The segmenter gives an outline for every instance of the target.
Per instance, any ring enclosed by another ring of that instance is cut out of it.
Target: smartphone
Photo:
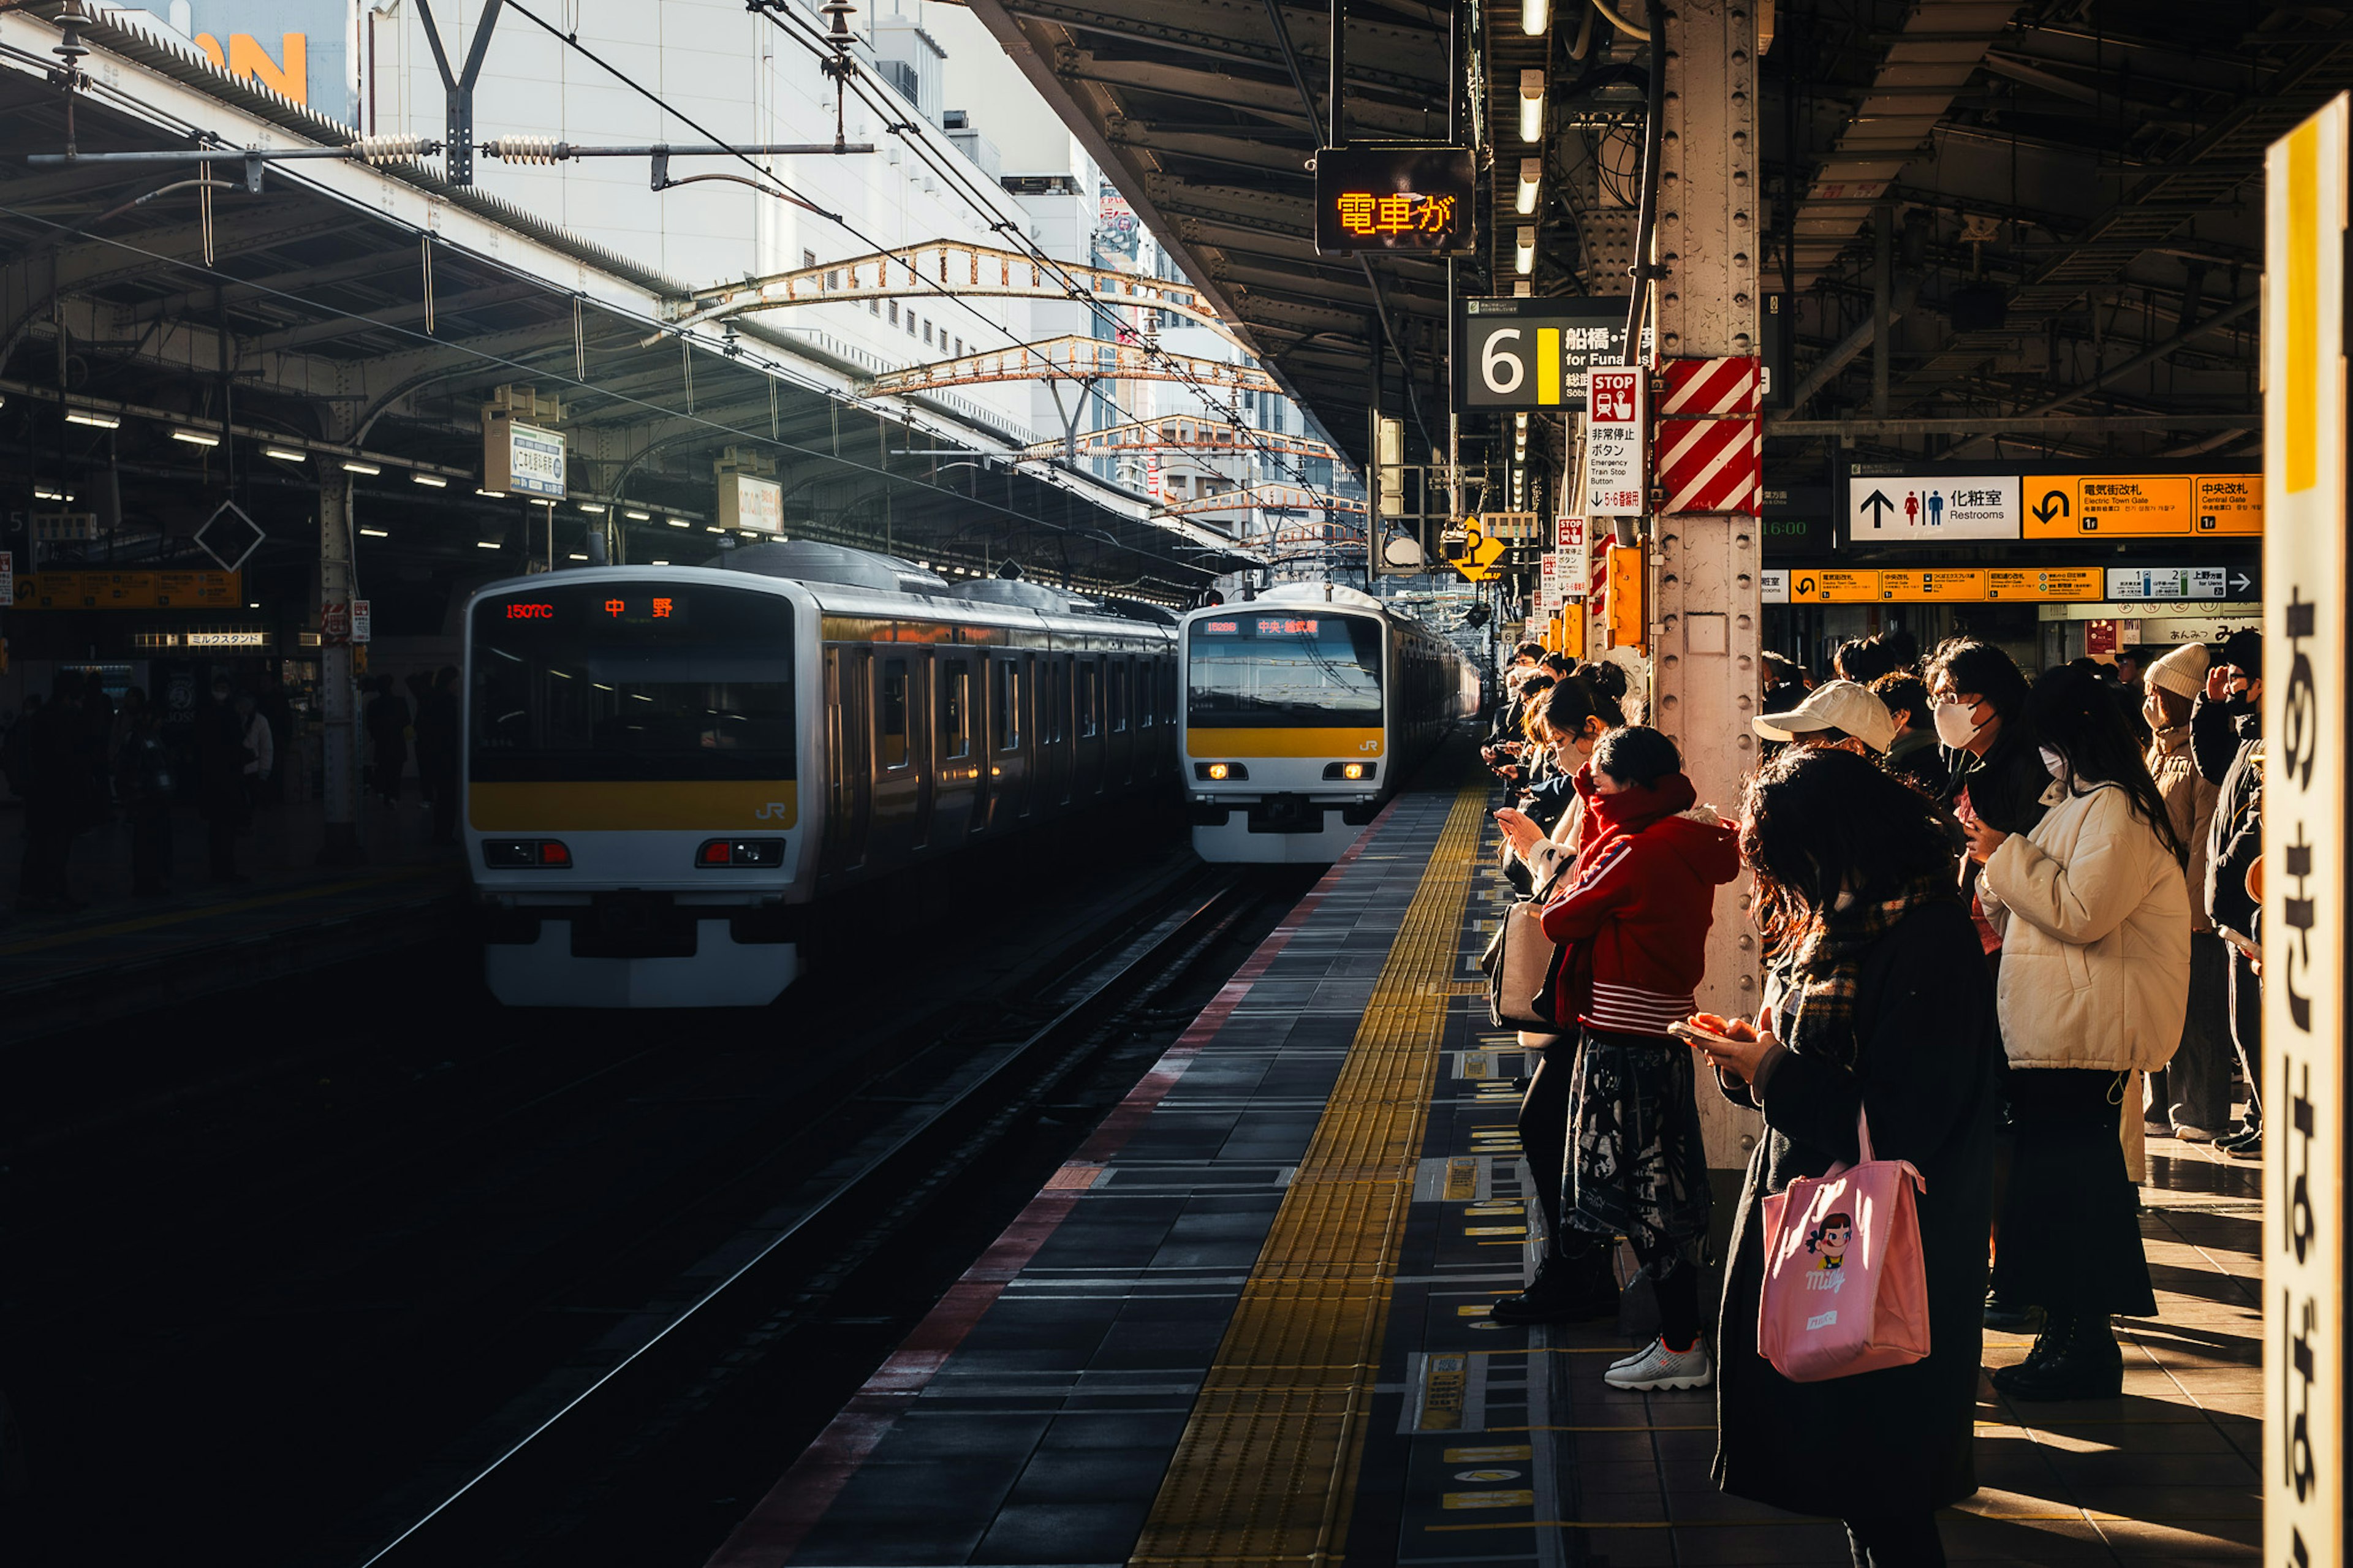
[[[1668,1035],[1702,1048],[1714,1045],[1736,1045],[1755,1042],[1742,1042],[1725,1036],[1700,1029],[1681,1021],[1668,1025]]]

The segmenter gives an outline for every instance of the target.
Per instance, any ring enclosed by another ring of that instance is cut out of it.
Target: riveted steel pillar
[[[339,610],[343,635],[338,636],[322,613],[321,647],[321,689],[323,725],[323,838],[319,858],[321,864],[353,864],[363,858],[355,828],[359,785],[355,735],[357,704],[349,630],[353,583],[352,503],[352,480],[340,471],[320,488],[321,595],[322,610]]]
[[[1666,358],[1738,356],[1757,353],[1759,223],[1755,0],[1669,0],[1663,40],[1665,89],[1656,255],[1665,275],[1656,284],[1659,352]],[[1760,533],[1756,519],[1739,514],[1674,514],[1658,519],[1653,628],[1655,724],[1677,742],[1700,796],[1728,818],[1736,814],[1741,785],[1758,756],[1751,724],[1758,696]],[[1699,1006],[1727,1016],[1754,1016],[1762,999],[1758,943],[1746,876],[1719,893]],[[1704,1083],[1700,1099],[1712,1167],[1744,1165],[1757,1131],[1756,1117],[1732,1108]]]

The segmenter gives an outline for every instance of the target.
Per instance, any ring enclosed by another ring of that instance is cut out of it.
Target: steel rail
[[[897,1165],[934,1146],[944,1134],[976,1113],[995,1110],[995,1089],[1138,991],[1229,922],[1247,897],[1248,884],[1238,873],[1164,936],[1102,980],[1013,1047],[970,1083],[866,1160],[861,1166],[637,1346],[448,1494],[354,1565],[368,1568],[387,1562],[506,1467],[777,1255],[854,1204],[870,1200]]]

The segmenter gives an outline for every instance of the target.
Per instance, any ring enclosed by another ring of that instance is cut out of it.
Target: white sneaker
[[[1683,1352],[1671,1352],[1660,1339],[1629,1360],[1614,1365],[1605,1373],[1605,1383],[1615,1388],[1632,1391],[1691,1390],[1704,1387],[1712,1381],[1713,1369],[1703,1340],[1695,1340],[1691,1349]]]

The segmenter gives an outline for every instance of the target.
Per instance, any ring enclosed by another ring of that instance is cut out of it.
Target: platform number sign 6
[[[1493,329],[1481,348],[1480,372],[1486,389],[1492,395],[1507,396],[1518,391],[1528,374],[1526,363],[1518,353],[1511,352],[1524,338],[1523,328],[1511,327]]]

